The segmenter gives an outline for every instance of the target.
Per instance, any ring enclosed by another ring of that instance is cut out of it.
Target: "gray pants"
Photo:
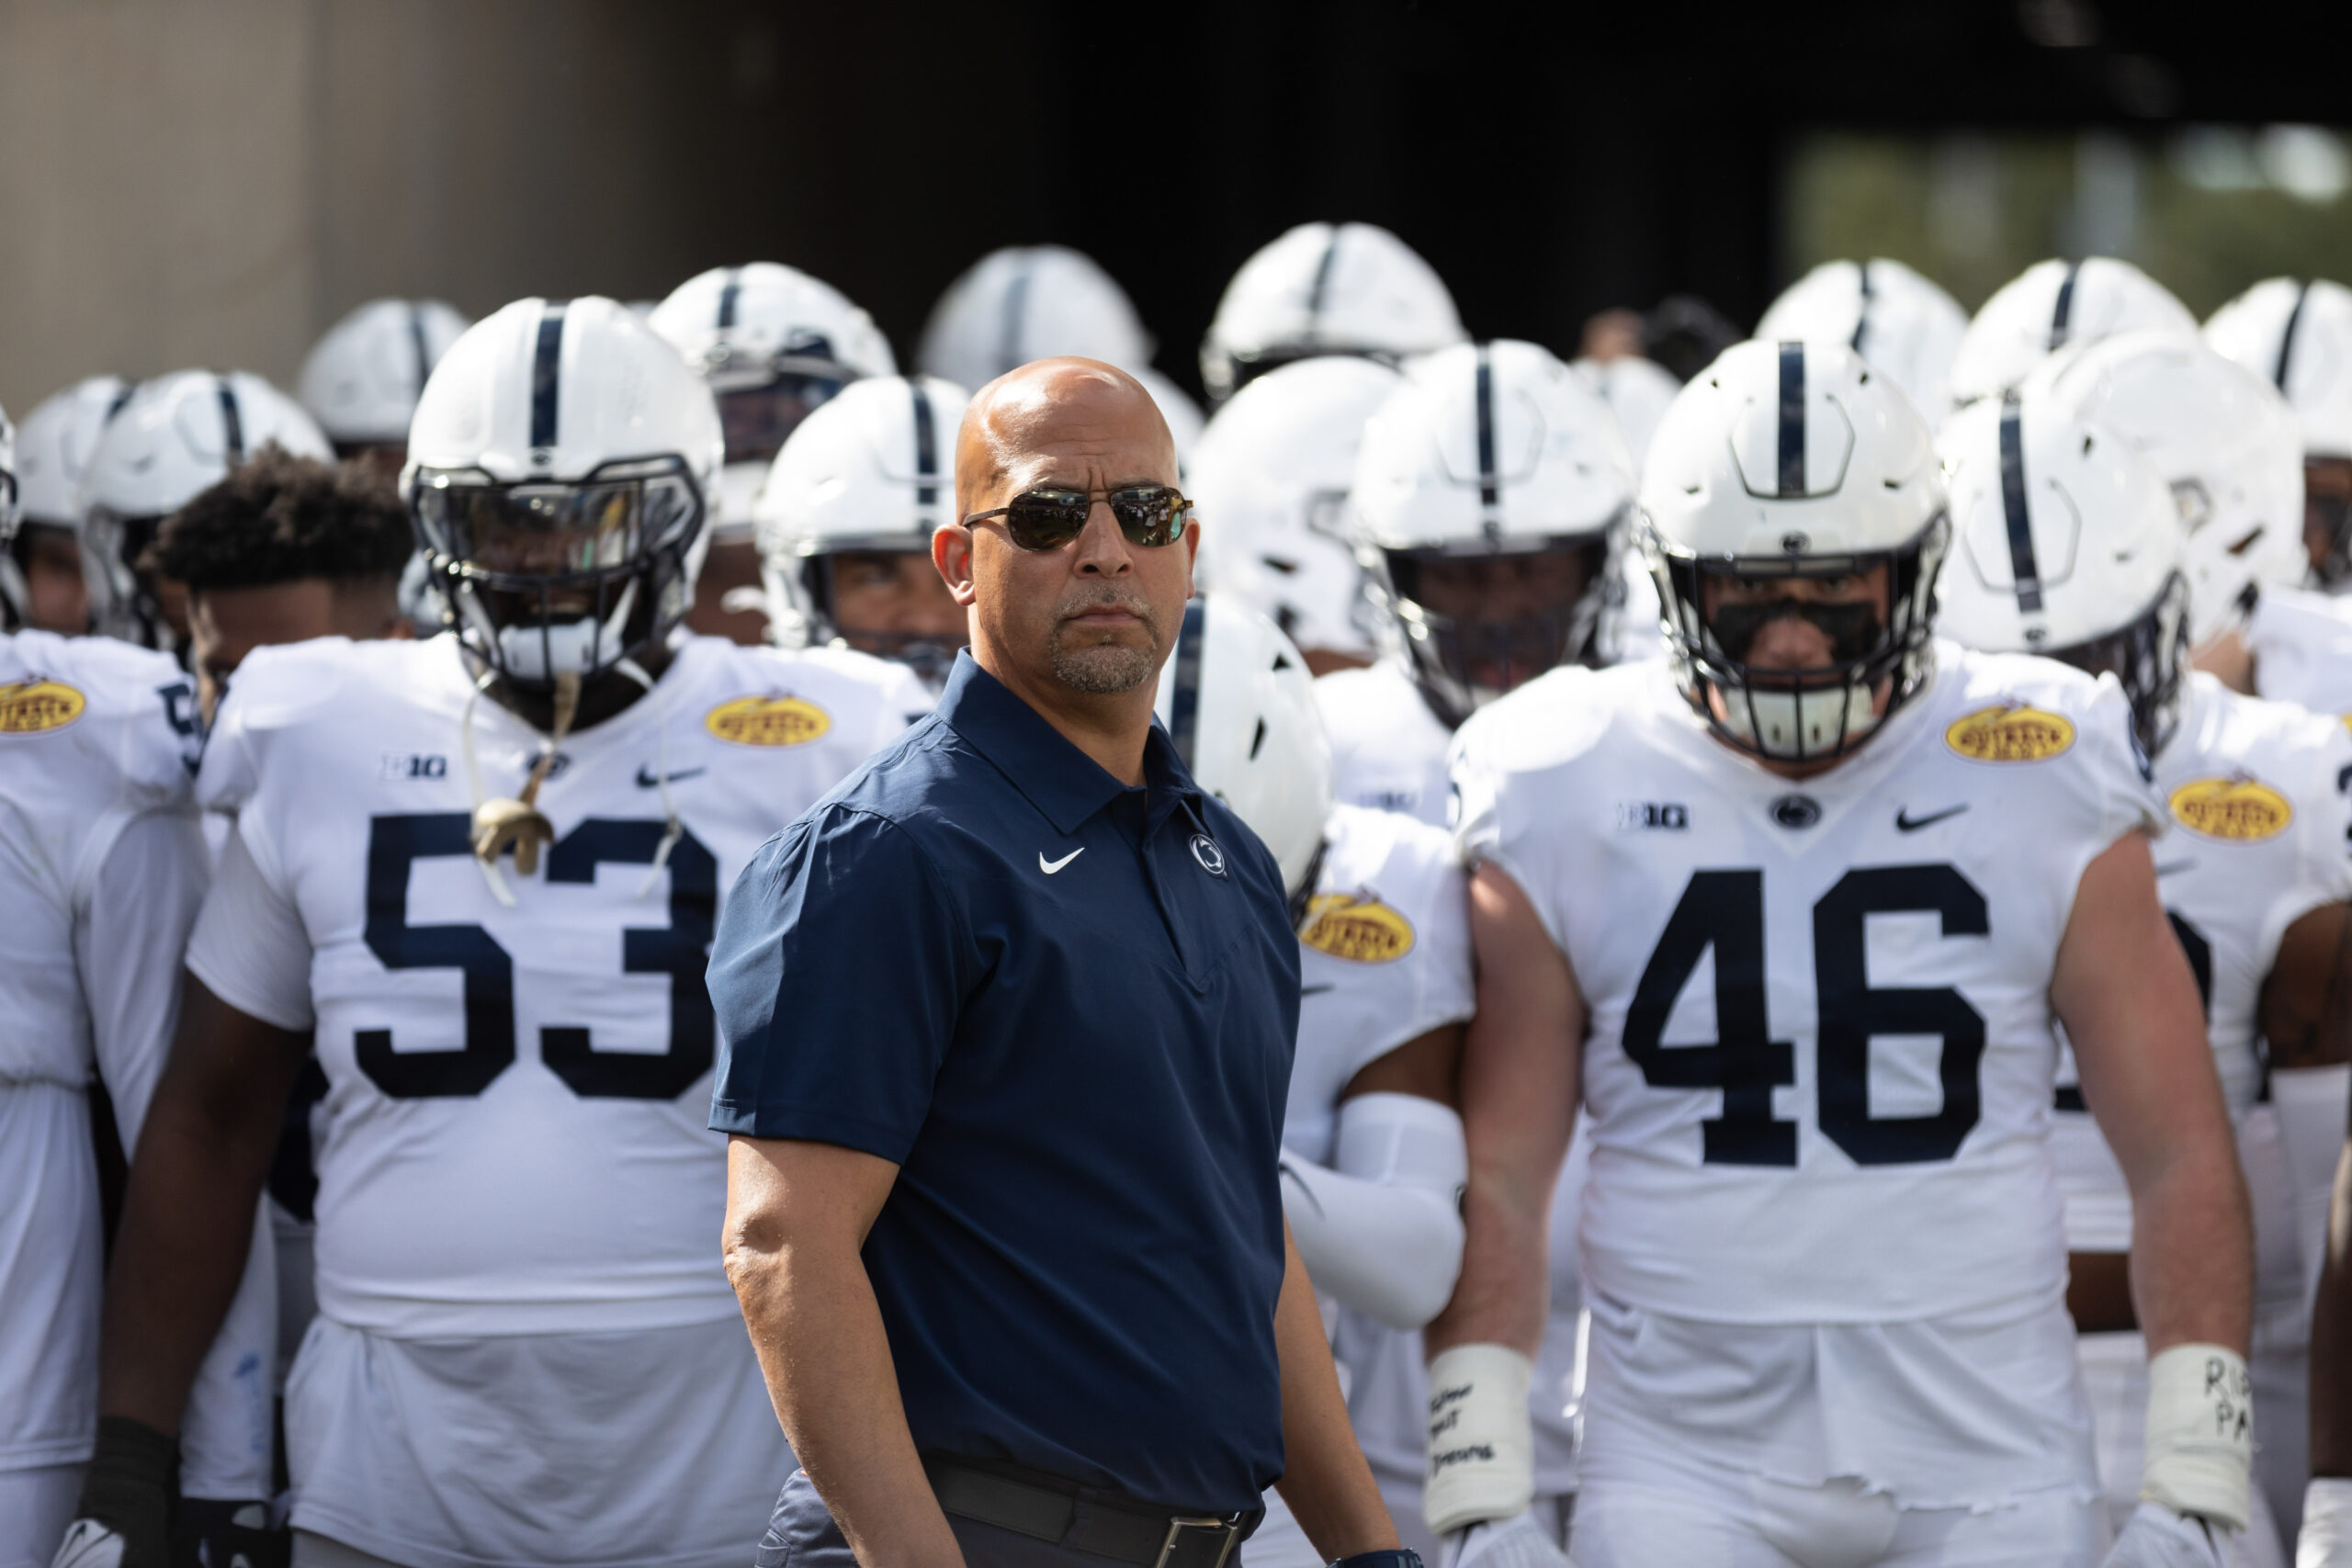
[[[796,1472],[780,1493],[770,1525],[754,1557],[754,1568],[855,1568],[854,1556],[805,1472]],[[947,1518],[968,1568],[1105,1568],[1115,1560],[1040,1540],[1033,1537],[950,1514]],[[1238,1546],[1227,1560],[1227,1568],[1240,1568],[1241,1550]],[[345,1568],[342,1564],[322,1564],[320,1568]],[[298,1560],[296,1568],[308,1568]]]

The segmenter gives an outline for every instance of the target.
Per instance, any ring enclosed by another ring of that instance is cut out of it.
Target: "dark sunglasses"
[[[1189,520],[1193,504],[1171,486],[1153,484],[1094,492],[1053,487],[1035,489],[1017,494],[1006,506],[968,514],[962,521],[967,525],[1002,516],[1011,540],[1023,550],[1038,551],[1060,548],[1082,534],[1096,497],[1106,501],[1124,537],[1136,547],[1152,548],[1168,546],[1181,536]]]

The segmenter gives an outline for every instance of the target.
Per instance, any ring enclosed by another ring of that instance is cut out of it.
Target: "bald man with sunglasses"
[[[1238,818],[1197,788],[1152,713],[1157,677],[1182,617],[1197,537],[1167,428],[1148,392],[1108,365],[1057,358],[1013,370],[974,398],[956,442],[957,522],[933,536],[933,558],[971,626],[938,709],[761,851],[724,911],[709,969],[722,1039],[711,1125],[731,1135],[726,1260],[800,1471],[783,1488],[760,1563],[1205,1568],[1239,1562],[1263,1486],[1276,1484],[1319,1552],[1351,1568],[1412,1568],[1353,1441],[1310,1288],[1283,1220],[1275,1161],[1298,1007],[1298,954],[1275,862]]]

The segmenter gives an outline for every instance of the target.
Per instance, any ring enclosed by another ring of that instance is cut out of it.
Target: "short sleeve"
[[[1529,863],[1521,837],[1510,830],[1518,825],[1506,820],[1505,792],[1513,776],[1509,761],[1496,753],[1502,749],[1492,715],[1503,711],[1498,705],[1473,715],[1457,732],[1449,752],[1450,820],[1456,855],[1466,874],[1482,863],[1492,863],[1510,876],[1532,903],[1555,947],[1567,952],[1566,932],[1547,892],[1548,881],[1538,866]],[[1464,938],[1467,942],[1466,891]]]
[[[829,1142],[903,1164],[925,1119],[976,961],[938,874],[907,829],[869,813],[837,806],[808,816],[759,851],[739,878],[721,914],[707,973],[720,1037],[710,1126],[731,1134]]]
[[[314,1024],[311,982],[312,944],[298,908],[285,893],[273,886],[247,846],[242,827],[231,831],[188,943],[186,966],[220,998],[250,1016],[288,1032],[309,1032]]]

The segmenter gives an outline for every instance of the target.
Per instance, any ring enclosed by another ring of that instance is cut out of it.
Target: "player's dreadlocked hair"
[[[396,581],[414,547],[411,524],[396,493],[357,465],[334,465],[289,454],[273,443],[164,520],[141,564],[197,592],[258,587],[318,577],[344,585]]]

